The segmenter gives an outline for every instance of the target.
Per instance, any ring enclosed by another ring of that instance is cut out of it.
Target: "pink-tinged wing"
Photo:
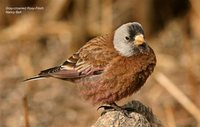
[[[103,70],[97,67],[98,68],[93,67],[82,60],[78,55],[79,54],[75,54],[73,55],[62,64],[64,65],[58,66],[41,71],[38,75],[35,76],[25,80],[23,81],[35,80],[43,78],[52,77],[62,79],[64,80],[75,79],[83,77],[94,74],[96,75],[101,73]]]
[[[31,80],[41,78],[49,77],[53,77],[61,79],[75,79],[91,75],[96,75],[101,74],[106,66],[114,56],[115,54],[112,48],[108,48],[111,47],[113,47],[108,37],[110,37],[107,35],[105,36],[103,36],[95,38],[90,41],[83,46],[78,52],[74,54],[70,57],[60,66],[55,67],[45,70],[41,71],[38,75],[32,78],[26,80],[24,81]]]
[[[74,54],[63,63],[63,65],[61,65],[59,71],[52,73],[50,75],[57,78],[65,79],[80,78],[86,76],[93,75],[97,75],[102,73],[104,69],[113,58],[115,56],[118,54],[115,50],[113,46],[113,44],[111,40],[112,38],[112,36],[106,35],[104,36],[100,36],[95,38],[91,40],[82,47],[79,51]]]
[[[95,74],[100,74],[102,70],[103,69],[97,68],[95,68],[85,62],[80,58],[78,54],[75,54],[73,55],[63,63],[63,65],[55,67],[42,71],[38,74],[41,77],[53,77],[61,79],[75,79],[90,75]]]

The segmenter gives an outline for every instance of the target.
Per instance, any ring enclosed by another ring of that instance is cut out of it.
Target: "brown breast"
[[[135,92],[141,88],[150,74],[153,72],[156,62],[156,58],[154,53],[151,47],[149,52],[130,57],[123,57],[119,55],[114,58],[107,66],[102,74],[100,75],[93,76],[82,79],[82,84],[85,88],[81,91],[86,97],[86,99],[91,99],[94,104],[103,103],[112,103],[121,99]]]

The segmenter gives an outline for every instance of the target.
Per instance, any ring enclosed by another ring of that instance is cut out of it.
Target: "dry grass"
[[[64,127],[83,127],[90,126],[98,117],[100,113],[89,102],[85,102],[79,95],[75,85],[71,83],[52,79],[37,81],[26,84],[21,83],[22,80],[39,72],[40,70],[60,64],[87,41],[92,37],[110,32],[118,26],[129,21],[139,21],[144,27],[146,34],[146,38],[155,51],[158,59],[158,63],[154,73],[140,92],[120,102],[123,103],[130,99],[138,99],[151,107],[156,115],[161,119],[166,126],[191,127],[195,127],[199,125],[199,112],[200,102],[199,98],[200,70],[200,25],[199,0],[194,0],[188,1],[184,0],[186,4],[181,0],[176,0],[179,2],[163,1],[164,5],[157,0],[146,0],[138,2],[137,0],[126,0],[126,2],[118,0],[113,1],[109,0],[105,1],[99,0],[84,0],[80,1],[76,0],[63,0],[57,1],[51,0],[47,1],[41,0],[34,0],[30,3],[26,0],[8,0],[0,2],[0,65],[1,69],[0,82],[0,127],[19,127],[23,126],[27,127],[32,126],[42,127],[46,126],[51,127],[57,126]],[[30,6],[40,6],[45,8],[41,11],[25,11],[21,14],[5,14],[5,8],[11,6],[18,6],[20,5],[25,7]],[[189,10],[189,6],[189,1],[191,5]]]

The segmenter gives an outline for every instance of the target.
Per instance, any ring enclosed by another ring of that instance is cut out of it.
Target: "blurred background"
[[[60,64],[76,51],[90,39],[99,35],[109,33],[122,24],[129,22],[136,21],[141,23],[145,31],[146,39],[154,50],[156,54],[158,62],[155,70],[153,74],[147,81],[143,88],[136,94],[119,102],[119,104],[123,104],[130,100],[136,99],[149,106],[165,126],[174,127],[197,127],[200,123],[200,115],[196,112],[196,114],[189,112],[194,109],[187,103],[178,103],[183,99],[182,97],[174,98],[173,93],[167,90],[169,84],[156,75],[161,73],[180,90],[180,92],[187,96],[196,108],[193,112],[199,111],[200,103],[200,41],[200,0],[128,0],[124,1],[120,0],[25,0],[0,0],[0,68],[1,72],[0,77],[0,127],[56,127],[87,127],[93,124],[100,115],[101,111],[97,111],[97,106],[93,106],[81,97],[76,86],[69,82],[52,79],[43,80],[25,83],[21,83],[22,80],[36,74],[41,70]]]

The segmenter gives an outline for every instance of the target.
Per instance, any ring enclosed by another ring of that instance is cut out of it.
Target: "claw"
[[[130,109],[125,107],[121,107],[119,106],[115,103],[112,104],[108,106],[102,106],[98,107],[97,111],[98,110],[102,108],[105,110],[101,113],[101,116],[110,111],[119,111],[123,113],[126,117],[131,118],[129,115],[129,113]]]
[[[111,106],[100,106],[100,108],[99,106],[97,110],[101,109],[102,108],[105,110],[101,113],[101,117],[102,116],[108,112],[110,111],[114,111],[114,108]]]
[[[105,110],[112,109],[114,108],[111,106],[101,106],[96,109],[98,110],[102,108]]]

